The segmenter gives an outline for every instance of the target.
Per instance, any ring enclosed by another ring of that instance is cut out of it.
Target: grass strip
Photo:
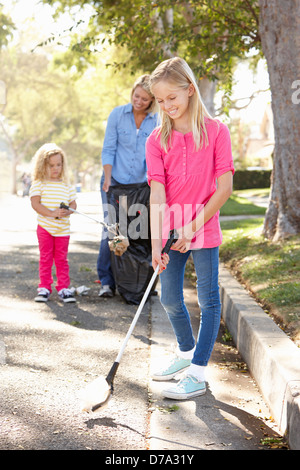
[[[231,272],[251,293],[267,313],[271,314],[274,319],[289,336],[300,346],[300,282],[299,277],[300,255],[300,238],[296,236],[276,243],[269,241],[262,236],[263,218],[253,218],[240,220],[220,221],[223,235],[223,242],[220,248],[220,259]]]

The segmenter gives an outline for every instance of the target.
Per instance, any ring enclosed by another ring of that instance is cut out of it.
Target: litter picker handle
[[[162,254],[167,253],[169,253],[170,250],[172,245],[175,243],[178,237],[177,238],[177,233],[175,229],[174,229],[169,232],[169,237],[162,251]]]
[[[115,362],[106,380],[111,384],[117,371],[118,365],[122,357],[125,348],[142,310],[145,303],[148,297],[153,284],[158,274],[159,268],[158,264],[152,276],[145,292],[128,331],[124,341],[118,354]],[[175,230],[171,230],[169,234],[168,240],[162,252],[163,253],[168,253],[172,245],[177,239],[177,234]]]
[[[112,233],[117,236],[118,236],[118,232],[116,231],[117,229],[112,226],[107,224],[102,221],[100,221],[84,213],[80,212],[77,210],[73,209],[69,206],[63,202],[60,203],[60,208],[72,211],[74,213],[79,214],[88,218],[102,225],[103,226]]]

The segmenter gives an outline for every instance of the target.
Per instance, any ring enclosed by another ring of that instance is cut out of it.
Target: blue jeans
[[[100,245],[99,252],[97,260],[97,271],[99,279],[102,285],[109,285],[114,291],[115,287],[115,283],[112,271],[111,264],[111,252],[108,243],[109,239],[107,230],[104,226],[102,233],[102,237]],[[103,173],[100,184],[101,200],[102,198],[103,215],[105,223],[109,224],[108,218],[107,201],[107,196],[106,192],[102,189],[104,181],[104,173]],[[116,182],[112,177],[112,185],[116,185]]]
[[[201,311],[201,317],[200,326],[192,363],[201,366],[206,366],[211,355],[217,336],[220,324],[221,312],[221,307],[218,280],[219,254],[219,247],[196,250],[191,250],[186,253],[181,253],[171,249],[169,253],[170,260],[165,270],[160,274],[161,286],[161,302],[168,315],[176,337],[178,345],[180,351],[191,351],[195,346],[195,340],[193,334],[189,313],[184,302],[183,289],[185,265],[190,254],[192,253],[197,277],[197,287],[198,301]]]

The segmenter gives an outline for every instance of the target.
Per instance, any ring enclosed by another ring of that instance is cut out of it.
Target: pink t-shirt
[[[166,240],[171,229],[182,227],[194,219],[216,190],[218,177],[229,171],[234,172],[230,135],[227,126],[219,121],[207,119],[206,126],[208,137],[208,145],[203,144],[202,148],[195,150],[192,132],[184,134],[173,130],[171,138],[172,145],[167,154],[161,146],[157,128],[151,133],[146,144],[146,157],[149,185],[153,179],[165,185],[166,205],[164,214],[163,245]],[[222,243],[222,233],[220,228],[218,211],[196,234],[189,249],[210,248],[218,246]],[[154,208],[158,215],[160,208]]]

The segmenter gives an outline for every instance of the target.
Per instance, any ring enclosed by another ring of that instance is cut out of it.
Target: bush
[[[236,170],[233,179],[233,189],[236,190],[248,189],[259,188],[269,188],[270,184],[271,174],[272,170]]]

